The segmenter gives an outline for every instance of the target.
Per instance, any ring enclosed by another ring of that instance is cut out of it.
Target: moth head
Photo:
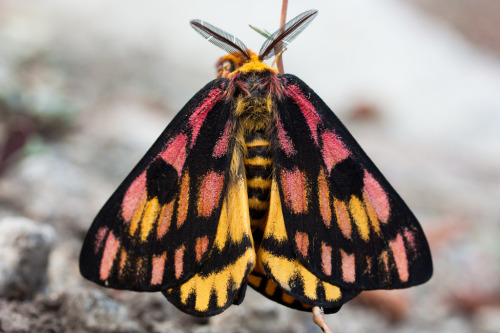
[[[287,47],[307,26],[317,15],[317,10],[309,10],[299,15],[285,24],[275,32],[269,36],[262,46],[258,56],[244,45],[239,39],[228,33],[206,22],[199,20],[191,20],[190,23],[195,30],[210,42],[219,47],[229,54],[219,59],[216,65],[218,77],[226,77],[238,70],[260,68],[261,66],[254,64],[270,58],[281,54]],[[254,63],[248,67],[244,65]]]
[[[231,54],[226,55],[221,57],[216,63],[217,78],[228,78],[230,74],[236,70],[241,68],[244,64],[248,62],[247,58],[239,54],[235,55]],[[248,50],[253,54],[253,51]]]

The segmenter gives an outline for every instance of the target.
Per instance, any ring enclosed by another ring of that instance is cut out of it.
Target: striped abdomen
[[[256,244],[260,243],[268,214],[273,164],[273,159],[271,151],[270,142],[265,135],[263,131],[251,132],[245,136],[246,154],[244,161],[246,176],[247,180],[248,198],[252,230]]]

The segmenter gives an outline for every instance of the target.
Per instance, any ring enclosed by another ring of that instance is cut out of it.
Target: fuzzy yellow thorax
[[[239,68],[237,69],[233,72],[229,74],[229,78],[230,77],[239,72],[245,73],[252,72],[260,72],[268,70],[278,73],[278,70],[265,64],[264,62],[260,61],[257,55],[252,54],[251,57],[250,61],[249,61]]]

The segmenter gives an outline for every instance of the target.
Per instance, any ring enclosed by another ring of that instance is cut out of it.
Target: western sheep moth
[[[198,316],[211,316],[222,312],[232,304],[241,304],[248,284],[270,299],[292,308],[309,311],[315,306],[323,307],[326,313],[333,313],[363,290],[403,288],[426,282],[432,275],[431,254],[424,234],[416,218],[340,121],[320,98],[300,79],[290,74],[280,75],[263,61],[281,52],[316,16],[317,11],[311,10],[299,15],[269,37],[257,56],[233,36],[202,21],[191,20],[192,27],[211,42],[229,53],[218,63],[219,77],[202,88],[180,111],[99,212],[85,239],[80,258],[80,269],[83,276],[103,286],[140,291],[161,291],[169,301],[184,312]]]

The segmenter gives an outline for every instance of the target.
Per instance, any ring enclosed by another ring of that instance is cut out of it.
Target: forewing
[[[214,243],[226,184],[228,179],[227,171],[230,159],[230,105],[224,102],[225,80],[215,80],[207,85],[193,97],[168,126],[138,164],[126,178],[97,215],[85,239],[80,257],[80,270],[83,276],[99,284],[114,288],[147,291],[164,290],[181,284],[199,271]]]
[[[428,280],[432,274],[432,262],[429,248],[424,234],[417,220],[407,206],[364,152],[344,126],[328,107],[308,86],[295,76],[285,74],[281,79],[285,96],[277,102],[274,138],[277,143],[273,152],[276,165],[276,175],[279,185],[287,236],[293,242],[293,249],[302,264],[320,279],[341,287],[354,290],[403,288],[422,283]]]
[[[251,233],[247,189],[243,171],[242,154],[236,146],[232,155],[232,170],[238,170],[235,174],[230,175],[223,201],[213,247],[199,272],[183,284],[172,288],[164,292],[168,300],[183,311],[196,316],[211,316],[222,312],[233,303],[239,304],[243,301],[248,275],[255,263],[255,252],[253,245]]]

